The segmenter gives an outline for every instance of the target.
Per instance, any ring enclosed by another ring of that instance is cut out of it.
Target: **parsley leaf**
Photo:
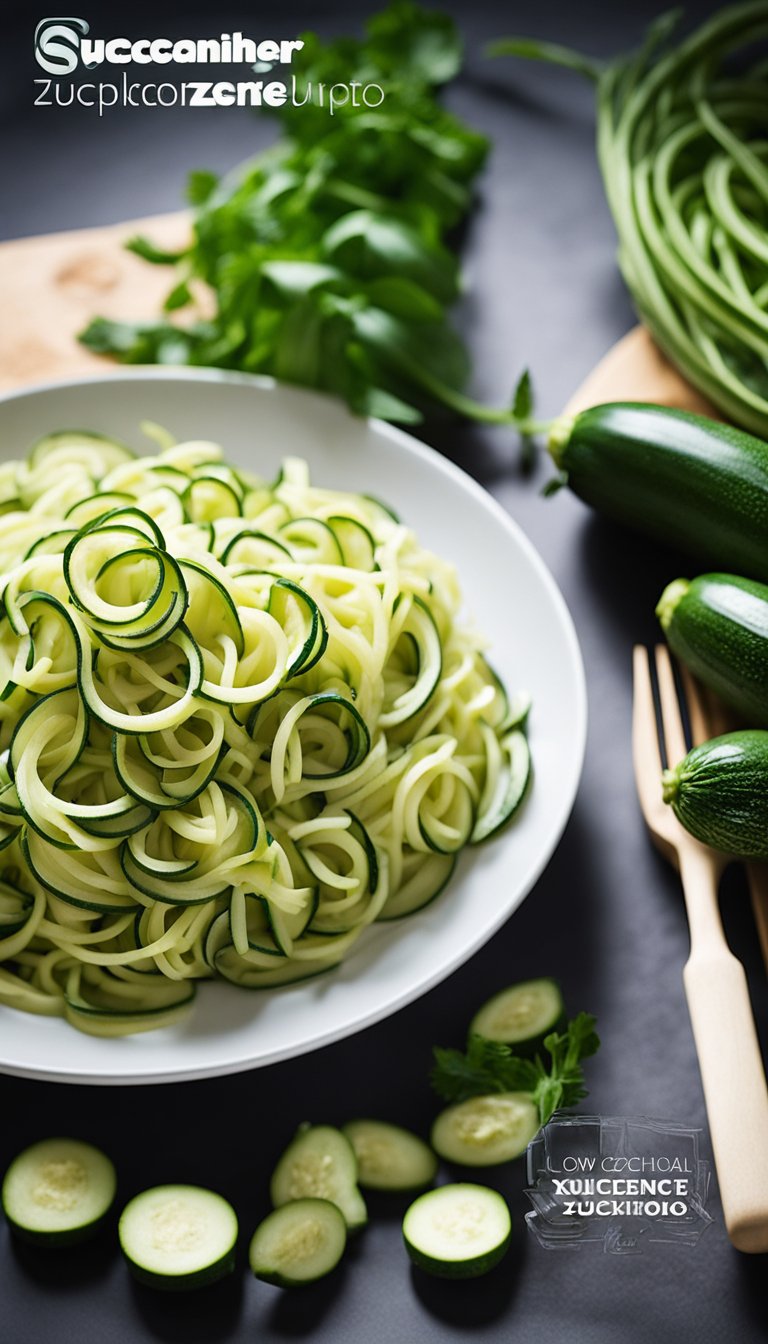
[[[449,1102],[459,1102],[472,1096],[507,1091],[533,1091],[538,1079],[536,1065],[531,1061],[514,1055],[508,1045],[474,1034],[469,1037],[466,1052],[450,1048],[434,1047],[435,1064],[431,1076],[432,1086],[439,1095]]]
[[[170,251],[159,248],[148,239],[141,235],[136,235],[125,242],[124,247],[144,260],[156,265],[172,265],[178,261],[186,254],[182,251]]]
[[[466,1052],[436,1046],[433,1052],[435,1061],[431,1076],[432,1087],[445,1101],[456,1103],[475,1096],[508,1091],[528,1091],[539,1110],[540,1123],[544,1126],[556,1110],[573,1105],[587,1095],[581,1061],[597,1052],[600,1042],[595,1030],[596,1020],[592,1015],[580,1013],[568,1023],[564,1033],[553,1032],[544,1039],[543,1048],[549,1058],[548,1065],[538,1053],[533,1060],[516,1055],[510,1046],[474,1034],[469,1037]]]
[[[377,53],[388,56],[392,62],[418,78],[428,78],[432,84],[439,85],[451,79],[458,73],[461,62],[461,43],[454,22],[446,15],[425,11],[405,0],[400,0],[370,21],[368,28],[371,44]]]
[[[533,392],[529,370],[525,369],[519,379],[513,395],[513,414],[519,421],[524,421],[530,418],[533,412]]]
[[[541,1123],[545,1124],[555,1110],[573,1105],[587,1095],[581,1060],[595,1054],[601,1042],[595,1030],[596,1020],[593,1016],[582,1012],[569,1022],[564,1033],[552,1033],[545,1038],[543,1044],[551,1062],[548,1069],[537,1054],[535,1061],[539,1076],[532,1094],[539,1108]]]
[[[188,201],[194,205],[201,205],[207,202],[218,185],[219,179],[217,175],[207,170],[194,170],[188,176],[186,191]]]

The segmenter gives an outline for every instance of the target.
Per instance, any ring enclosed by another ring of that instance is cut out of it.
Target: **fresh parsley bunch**
[[[337,106],[334,115],[314,101],[278,110],[284,137],[242,171],[235,185],[203,170],[190,174],[187,196],[196,208],[191,245],[177,254],[161,250],[143,237],[132,238],[127,247],[151,263],[176,266],[176,276],[160,320],[131,323],[96,317],[79,337],[92,351],[132,363],[208,365],[262,373],[341,396],[356,412],[412,423],[441,407],[477,419],[532,428],[530,384],[525,374],[508,409],[485,408],[461,393],[469,372],[467,354],[446,313],[459,291],[459,266],[445,239],[469,210],[474,180],[485,159],[489,142],[444,109],[435,94],[459,70],[462,46],[452,19],[405,0],[398,0],[369,20],[363,40],[344,38],[326,45],[309,33],[293,64],[300,89],[355,81],[380,84],[386,95],[379,108]],[[214,310],[204,321],[194,314],[195,283],[204,282]]]
[[[549,1058],[548,1064],[537,1054],[532,1060],[516,1055],[510,1046],[474,1034],[469,1037],[466,1051],[439,1047],[434,1048],[435,1063],[431,1076],[432,1087],[446,1102],[457,1103],[479,1095],[511,1091],[528,1092],[538,1108],[541,1125],[546,1124],[556,1110],[572,1105],[587,1095],[581,1060],[596,1053],[600,1043],[595,1027],[596,1017],[582,1012],[570,1021],[563,1033],[554,1032],[545,1037],[543,1047]]]

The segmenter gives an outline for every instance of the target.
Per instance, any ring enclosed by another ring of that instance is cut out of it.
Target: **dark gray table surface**
[[[679,558],[618,533],[564,493],[546,502],[537,491],[548,472],[542,463],[533,481],[521,477],[511,436],[456,424],[433,431],[431,440],[483,482],[521,524],[555,574],[576,621],[589,679],[590,733],[583,781],[567,833],[535,890],[493,941],[444,984],[382,1024],[309,1057],[229,1079],[138,1089],[68,1087],[0,1077],[0,1168],[27,1141],[63,1130],[103,1144],[119,1164],[122,1197],[169,1178],[214,1185],[235,1201],[245,1237],[265,1210],[268,1174],[292,1127],[306,1116],[333,1121],[366,1112],[426,1129],[436,1108],[426,1082],[432,1043],[460,1043],[469,1015],[490,990],[544,972],[561,978],[570,1007],[597,1013],[604,1045],[589,1067],[589,1108],[608,1114],[649,1114],[703,1125],[704,1107],[680,975],[689,942],[677,881],[651,850],[638,814],[629,756],[631,644],[655,638],[653,607],[664,582],[686,568]],[[512,1164],[498,1179],[516,1218],[513,1251],[489,1278],[465,1285],[440,1283],[410,1270],[400,1242],[401,1201],[372,1200],[371,1224],[330,1281],[292,1296],[253,1281],[241,1261],[235,1277],[205,1292],[167,1298],[130,1282],[111,1233],[83,1251],[47,1255],[13,1247],[0,1227],[0,1337],[5,1344],[182,1342],[310,1339],[327,1344],[482,1340],[586,1344],[756,1341],[766,1336],[766,1257],[740,1257],[727,1242],[714,1193],[714,1221],[697,1249],[664,1248],[636,1257],[542,1251],[525,1230],[522,1164]],[[532,369],[541,413],[554,413],[606,349],[634,321],[614,260],[614,237],[595,160],[591,90],[566,73],[481,59],[483,41],[514,29],[608,53],[633,45],[659,5],[653,0],[632,5],[478,1],[446,4],[467,32],[468,70],[448,96],[455,110],[494,138],[494,148],[464,245],[467,293],[457,316],[474,355],[476,392],[502,400],[524,364]],[[5,4],[3,234],[11,236],[100,223],[177,207],[188,167],[231,167],[274,134],[272,122],[243,110],[92,113],[32,108],[32,15],[27,4]],[[89,8],[94,31],[195,36],[233,29],[290,37],[309,24],[337,33],[354,28],[371,5],[275,3],[260,6],[160,1]],[[735,872],[725,882],[724,905],[731,940],[749,966],[760,1027],[765,1035],[768,1003],[742,878]]]

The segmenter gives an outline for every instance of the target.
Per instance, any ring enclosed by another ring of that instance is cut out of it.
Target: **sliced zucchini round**
[[[53,1138],[36,1143],[22,1151],[9,1166],[2,1185],[2,1205],[11,1230],[21,1239],[43,1245],[67,1245],[86,1240],[98,1232],[114,1201],[116,1186],[115,1168],[109,1158],[90,1144],[68,1138]]]
[[[124,1208],[119,1221],[119,1238],[122,1251],[135,1278],[146,1285],[171,1290],[201,1287],[213,1283],[233,1270],[238,1227],[236,1215],[230,1204],[220,1195],[204,1188],[188,1185],[166,1185],[152,1188],[137,1195]]]
[[[448,1161],[467,1166],[490,1166],[509,1161],[523,1154],[540,1127],[538,1111],[527,1092],[505,1092],[474,1097],[447,1108],[438,1115],[431,1132],[431,1143],[438,1155]]]
[[[484,1186],[462,1183],[442,1186],[421,1195],[409,1207],[403,1221],[403,1238],[410,1258],[418,1267],[433,1275],[448,1278],[472,1278],[486,1273],[499,1262],[508,1249],[511,1238],[511,1221],[508,1206],[500,1194]]]
[[[386,1122],[368,1119],[358,1119],[343,1125],[342,1132],[352,1144],[357,1161],[359,1184],[364,1188],[386,1191],[405,1191],[422,1189],[434,1181],[438,1164],[436,1155],[422,1139],[408,1130]]]
[[[367,1223],[367,1210],[357,1185],[357,1162],[351,1143],[340,1130],[326,1125],[303,1125],[280,1159],[272,1176],[270,1188],[272,1203],[278,1208],[292,1201],[309,1197],[329,1200],[339,1208],[350,1231]]]
[[[311,1197],[292,1201],[276,1209],[265,1218],[256,1230],[250,1244],[249,1253],[250,1267],[257,1278],[281,1287],[292,1287],[314,1282],[331,1272],[341,1260],[347,1241],[347,1226],[343,1215],[336,1204],[325,1199]]]
[[[502,990],[487,1000],[471,1020],[469,1031],[489,1039],[514,1046],[516,1051],[522,1053],[533,1053],[549,1033],[562,1028],[565,1014],[562,992],[555,979],[541,978],[517,983]]]

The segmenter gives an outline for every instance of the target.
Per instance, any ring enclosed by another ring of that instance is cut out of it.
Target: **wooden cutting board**
[[[168,269],[152,266],[124,250],[123,243],[136,233],[145,233],[160,246],[174,249],[185,244],[190,218],[183,212],[129,221],[118,225],[57,233],[0,244],[0,286],[5,320],[0,331],[0,389],[6,390],[46,380],[113,372],[112,362],[91,354],[77,342],[76,335],[95,313],[128,320],[147,318],[158,311],[169,286]],[[654,344],[644,327],[636,327],[613,347],[576,392],[565,409],[573,411],[608,400],[648,400],[712,415],[713,411],[706,401],[680,377]]]
[[[7,390],[27,384],[54,379],[114,372],[111,362],[88,352],[75,337],[95,314],[132,320],[151,317],[160,307],[169,287],[169,269],[152,266],[125,250],[122,244],[134,234],[145,233],[159,246],[174,249],[184,245],[190,229],[186,212],[134,220],[118,225],[65,232],[0,243],[0,288],[5,316],[0,331],[0,389]]]

